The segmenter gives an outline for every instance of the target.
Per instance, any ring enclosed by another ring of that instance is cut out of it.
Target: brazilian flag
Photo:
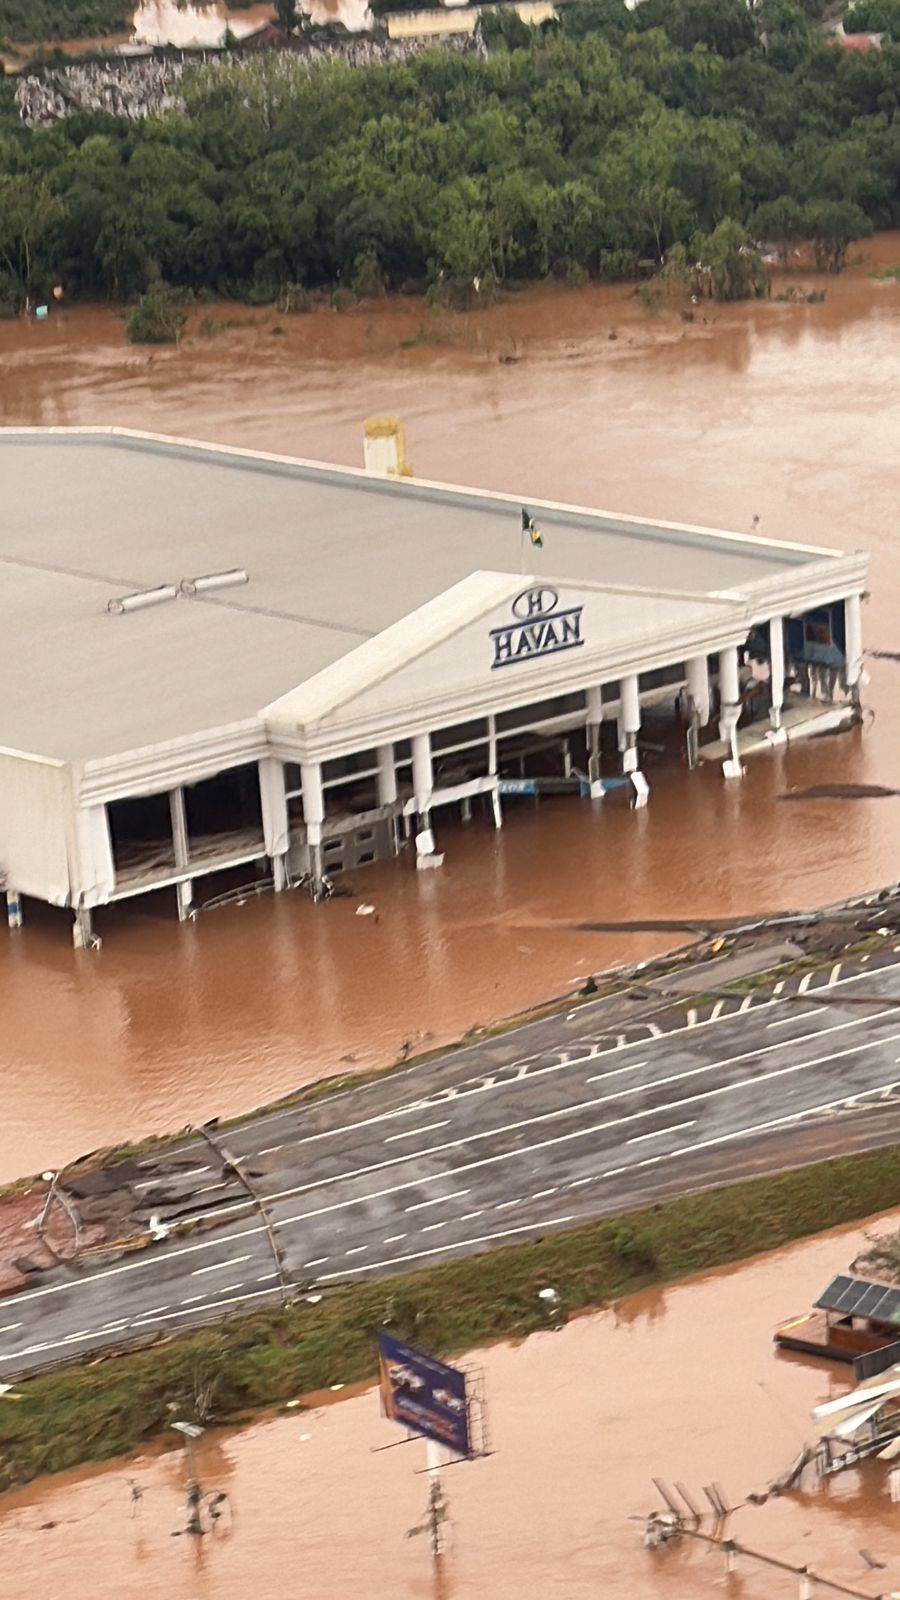
[[[521,514],[522,522],[522,533],[529,536],[530,544],[537,548],[543,548],[543,540],[542,533],[536,525],[533,518],[525,508],[522,508]]]

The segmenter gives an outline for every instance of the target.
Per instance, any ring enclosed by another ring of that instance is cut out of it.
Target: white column
[[[588,774],[593,798],[601,798],[603,793],[600,777],[600,735],[603,713],[601,686],[589,686],[586,695],[586,719]]]
[[[290,829],[286,793],[284,766],[281,760],[273,757],[264,757],[258,761],[258,770],[263,831],[266,851],[272,865],[274,887],[277,893],[286,888],[288,883],[287,862]]]
[[[378,746],[377,753],[378,764],[377,783],[377,797],[379,807],[391,806],[396,802],[398,794],[393,743]]]
[[[427,826],[433,790],[433,773],[430,740],[428,732],[414,735],[412,739],[412,778],[416,809],[423,820],[423,824]]]
[[[719,680],[720,702],[719,733],[721,738],[730,748],[730,755],[723,761],[723,772],[728,779],[742,776],[737,739],[737,728],[740,712],[740,686],[737,648],[733,647],[719,652]]]
[[[687,691],[694,705],[699,725],[704,726],[708,723],[710,712],[710,697],[707,655],[703,655],[686,660],[686,681]]]
[[[489,775],[496,775],[498,759],[497,741],[496,718],[494,714],[489,714],[488,719],[488,734],[489,752],[488,769]]]
[[[784,696],[785,662],[784,651],[784,624],[781,615],[770,619],[769,625],[770,635],[771,704],[770,721],[772,729],[778,731],[781,727]]]
[[[861,596],[857,594],[846,597],[844,602],[846,678],[847,684],[856,699],[858,698],[863,656],[861,606]]]
[[[99,947],[99,940],[94,938],[92,922],[92,913],[90,909],[82,905],[75,909],[73,931],[73,944],[76,949],[91,949]]]
[[[638,764],[638,756],[636,746],[641,721],[638,676],[633,674],[621,679],[620,684],[619,746],[622,757],[622,768],[624,773],[629,774],[637,770]]]
[[[6,889],[7,916],[8,926],[11,931],[19,929],[23,926],[23,916],[21,899],[17,891],[13,889]]]
[[[181,871],[189,866],[189,850],[184,789],[179,786],[169,792],[169,803],[175,862],[176,870]],[[188,880],[176,884],[176,890],[179,921],[185,921],[190,913],[193,897],[192,881]]]
[[[322,832],[325,815],[324,795],[321,763],[301,763],[301,783],[304,815],[309,851],[309,872],[315,889],[322,878]]]

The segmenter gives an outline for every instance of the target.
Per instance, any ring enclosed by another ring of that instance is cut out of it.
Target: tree
[[[0,260],[27,291],[35,287],[36,280],[50,276],[50,262],[45,252],[65,215],[66,206],[52,190],[48,178],[40,174],[21,173],[0,176]]]
[[[709,236],[696,235],[690,246],[696,263],[695,272],[713,299],[721,301],[734,301],[764,294],[768,283],[768,276],[757,252],[750,243],[743,227],[733,219],[724,219]]]
[[[847,250],[853,241],[872,234],[872,224],[856,204],[840,201],[814,200],[805,208],[806,234],[812,240],[816,263],[820,270],[837,274],[845,267]]]

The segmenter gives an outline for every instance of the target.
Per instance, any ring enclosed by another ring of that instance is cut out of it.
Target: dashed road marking
[[[696,1118],[694,1120],[675,1125],[671,1125],[643,1134],[628,1139],[628,1144],[633,1144],[660,1137],[666,1134],[677,1132],[696,1125]]]
[[[385,1238],[384,1242],[389,1243],[400,1242],[409,1236],[405,1233],[400,1233]]]
[[[535,1192],[531,1197],[532,1200],[548,1197],[558,1192],[558,1186],[554,1186],[543,1190]]]
[[[423,1232],[435,1231],[443,1228],[448,1225],[446,1221],[441,1221],[423,1227],[421,1231]]]
[[[425,1125],[414,1129],[409,1129],[404,1131],[387,1137],[384,1142],[387,1143],[394,1142],[416,1136],[438,1128],[444,1127],[449,1125],[449,1118],[444,1120]]]
[[[238,1283],[220,1288],[216,1292],[221,1295],[234,1293],[243,1288],[243,1282],[238,1282]]]
[[[193,1270],[191,1275],[200,1275],[217,1271],[227,1270],[235,1265],[244,1263],[253,1259],[249,1253],[235,1258],[230,1258],[220,1262],[216,1262],[206,1266]]]
[[[263,1156],[274,1153],[278,1153],[284,1148],[283,1144],[273,1146],[264,1148],[256,1152],[252,1152],[255,1156]]]
[[[462,1197],[470,1193],[469,1189],[464,1189],[437,1196],[429,1200],[419,1202],[404,1208],[406,1212],[413,1212],[447,1202],[455,1198]]]
[[[698,1013],[697,1009],[692,1007],[687,1010],[687,1027],[692,1028],[697,1025],[698,1019]]]
[[[180,1303],[183,1306],[197,1303],[205,1298],[205,1295],[202,1294],[183,1298]]]
[[[304,1263],[304,1267],[314,1267],[326,1263],[329,1259],[329,1257],[324,1257],[320,1258],[315,1258]]]
[[[828,986],[832,986],[838,979],[842,969],[842,963],[838,962],[832,967],[828,981]]]
[[[352,1247],[345,1251],[345,1256],[350,1256],[362,1253],[368,1248],[365,1244],[360,1246]]]

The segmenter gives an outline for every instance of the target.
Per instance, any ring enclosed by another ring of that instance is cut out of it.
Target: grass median
[[[31,1380],[20,1387],[21,1398],[0,1400],[0,1488],[9,1489],[42,1474],[129,1453],[164,1432],[175,1417],[216,1425],[244,1422],[255,1412],[339,1384],[353,1384],[375,1377],[374,1331],[386,1322],[401,1336],[444,1356],[548,1327],[548,1312],[537,1291],[550,1285],[559,1293],[561,1316],[604,1305],[624,1293],[725,1264],[900,1206],[900,1147],[839,1159],[674,1200],[637,1212],[401,1276],[339,1288],[313,1304],[304,1299],[291,1308],[253,1315],[110,1359]],[[836,1250],[835,1271],[847,1266]]]

